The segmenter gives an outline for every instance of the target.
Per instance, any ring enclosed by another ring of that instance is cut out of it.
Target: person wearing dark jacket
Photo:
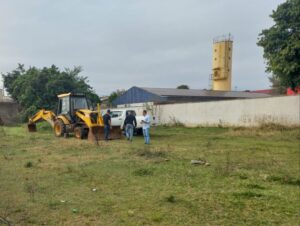
[[[137,125],[136,117],[129,111],[127,116],[126,117],[125,122],[124,122],[126,134],[127,140],[130,140],[132,143],[133,133],[134,129]]]
[[[108,141],[109,139],[109,135],[111,127],[111,121],[110,110],[107,110],[106,114],[103,116],[104,126],[104,130],[105,140]]]

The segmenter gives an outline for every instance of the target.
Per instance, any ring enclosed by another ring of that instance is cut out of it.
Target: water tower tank
[[[224,37],[220,38],[214,40],[213,47],[213,56],[212,71],[213,69],[212,76],[212,89],[214,90],[231,91],[232,66],[232,52],[233,42],[231,36],[229,35],[228,37]]]

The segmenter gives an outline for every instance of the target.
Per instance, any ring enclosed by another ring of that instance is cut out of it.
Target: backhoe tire
[[[62,120],[57,120],[56,122],[55,120],[54,127],[54,132],[56,137],[63,137],[66,131],[66,127]]]
[[[85,128],[79,127],[75,127],[74,132],[76,138],[79,139],[84,139],[85,138],[87,134],[85,130],[83,129]]]

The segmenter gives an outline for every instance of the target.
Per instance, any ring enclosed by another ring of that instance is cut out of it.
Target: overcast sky
[[[193,88],[208,88],[208,77],[211,72],[212,50],[212,42],[214,37],[230,33],[234,36],[233,63],[233,86],[239,90],[268,88],[269,84],[262,55],[262,49],[256,45],[258,35],[262,29],[270,27],[273,23],[269,15],[284,0],[109,0],[0,0],[0,72],[5,73],[15,69],[18,63],[22,63],[26,66],[35,66],[42,67],[54,64],[62,68],[80,65],[84,70],[81,75],[87,76],[91,84],[99,95],[105,95],[116,89],[125,89],[135,86],[171,88],[181,84],[186,84]]]

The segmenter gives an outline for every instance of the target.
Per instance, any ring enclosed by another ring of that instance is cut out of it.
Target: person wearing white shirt
[[[143,113],[144,118],[141,122],[143,126],[143,132],[145,143],[146,144],[150,144],[150,116],[148,115],[146,110],[144,110]]]

